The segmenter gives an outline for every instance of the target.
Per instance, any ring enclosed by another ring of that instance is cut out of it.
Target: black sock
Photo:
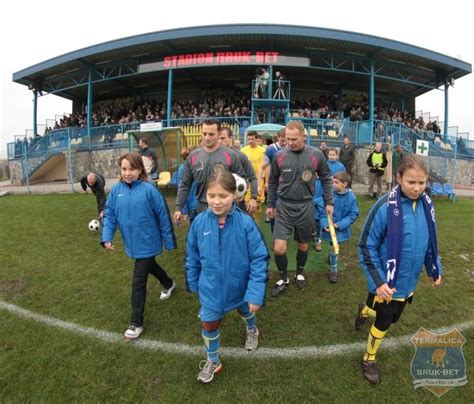
[[[287,269],[288,265],[288,261],[286,253],[282,255],[276,255],[274,256],[276,265],[278,270],[280,274],[281,279],[285,282],[287,281],[288,277]]]
[[[306,263],[308,256],[308,251],[302,251],[298,249],[297,251],[296,260],[297,264],[297,268],[296,270],[297,274],[302,274],[304,270],[304,267]]]

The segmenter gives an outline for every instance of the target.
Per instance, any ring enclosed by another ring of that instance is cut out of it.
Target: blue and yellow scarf
[[[403,215],[401,201],[401,189],[399,184],[393,188],[388,197],[387,201],[388,205],[387,212],[388,216],[387,229],[387,283],[391,289],[395,286],[398,273],[400,266],[403,237]],[[432,276],[435,282],[439,278],[438,253],[434,209],[431,198],[424,192],[420,198],[423,204],[424,212],[428,227],[429,237],[429,248],[431,249],[432,261]]]

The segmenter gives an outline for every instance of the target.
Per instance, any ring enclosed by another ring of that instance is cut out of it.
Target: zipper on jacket
[[[132,192],[133,182],[130,187],[128,186],[126,187],[128,192],[128,211],[129,209],[128,215],[129,219],[132,219],[131,212],[132,214]],[[130,238],[131,253],[133,258],[135,256],[135,252],[133,242],[134,239],[132,223],[129,224],[130,228],[130,235],[133,235]]]
[[[216,224],[218,231],[218,247],[219,259],[219,263],[221,270],[220,272],[219,270],[219,291],[218,289],[219,297],[219,302],[222,309],[224,309],[224,288],[223,275],[224,277],[223,269],[222,248],[222,233],[224,229],[219,227],[219,220],[217,216],[216,215],[215,221],[216,219]],[[225,223],[224,226],[225,228]]]

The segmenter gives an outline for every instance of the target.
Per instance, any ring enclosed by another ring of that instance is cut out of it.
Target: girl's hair
[[[343,171],[340,171],[333,175],[333,177],[337,179],[341,182],[347,184],[347,185],[350,184],[350,176],[347,172]]]
[[[429,174],[429,170],[426,164],[420,156],[413,154],[402,157],[397,173],[402,177],[406,171],[410,169],[421,170],[427,175]]]
[[[209,177],[207,183],[207,190],[214,185],[220,185],[227,191],[231,193],[236,193],[236,183],[235,179],[233,175],[230,171],[225,170],[223,167],[217,166],[214,171]]]
[[[130,164],[130,165],[133,169],[137,169],[140,171],[138,179],[143,180],[147,180],[148,177],[145,169],[141,155],[137,152],[136,151],[132,151],[123,155],[119,158],[119,166],[120,168],[123,160],[127,160]]]

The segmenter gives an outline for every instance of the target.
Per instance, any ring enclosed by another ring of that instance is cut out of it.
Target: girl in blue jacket
[[[350,240],[351,234],[351,227],[359,215],[359,211],[357,201],[355,195],[349,187],[351,180],[349,174],[345,171],[340,171],[333,175],[333,184],[334,188],[333,197],[334,205],[333,222],[338,243],[341,244]],[[322,239],[326,241],[331,242],[328,219],[325,210],[324,201],[321,200],[319,206],[321,228],[323,229],[322,235]],[[329,257],[331,269],[328,275],[329,280],[332,284],[337,282],[337,256],[333,245]]]
[[[438,286],[441,281],[442,268],[438,255],[434,208],[431,200],[425,192],[428,175],[428,168],[419,156],[411,155],[403,158],[398,169],[397,178],[398,185],[387,195],[382,196],[371,209],[361,234],[358,247],[360,264],[366,276],[369,292],[366,303],[360,305],[355,324],[356,330],[360,330],[368,317],[374,317],[375,321],[370,330],[367,348],[362,360],[363,376],[371,383],[375,384],[380,382],[376,359],[376,354],[389,327],[398,321],[407,302],[411,303],[421,270],[425,265],[428,275],[433,277],[433,285]]]
[[[163,245],[168,250],[176,249],[176,241],[167,204],[158,189],[148,181],[142,158],[137,152],[130,152],[120,157],[119,162],[121,174],[121,180],[112,189],[106,204],[104,226],[102,236],[102,245],[108,250],[114,250],[112,242],[117,226],[120,230],[127,255],[135,260],[131,296],[132,311],[130,324],[124,335],[130,339],[138,338],[143,330],[143,319],[146,297],[147,278],[150,273],[157,278],[164,288],[159,298],[164,300],[169,298],[175,286],[174,282],[155,260],[155,256],[161,254]]]
[[[236,182],[231,172],[219,168],[208,179],[207,197],[208,209],[197,216],[194,220],[187,235],[186,258],[185,266],[188,291],[198,293],[201,306],[199,316],[202,323],[202,334],[207,354],[207,361],[203,361],[197,380],[204,383],[212,382],[215,373],[222,371],[222,365],[219,359],[219,325],[225,313],[236,309],[246,323],[247,329],[245,347],[249,352],[257,349],[259,332],[256,326],[255,314],[264,303],[267,280],[269,254],[263,237],[253,218],[237,207],[235,203]]]

